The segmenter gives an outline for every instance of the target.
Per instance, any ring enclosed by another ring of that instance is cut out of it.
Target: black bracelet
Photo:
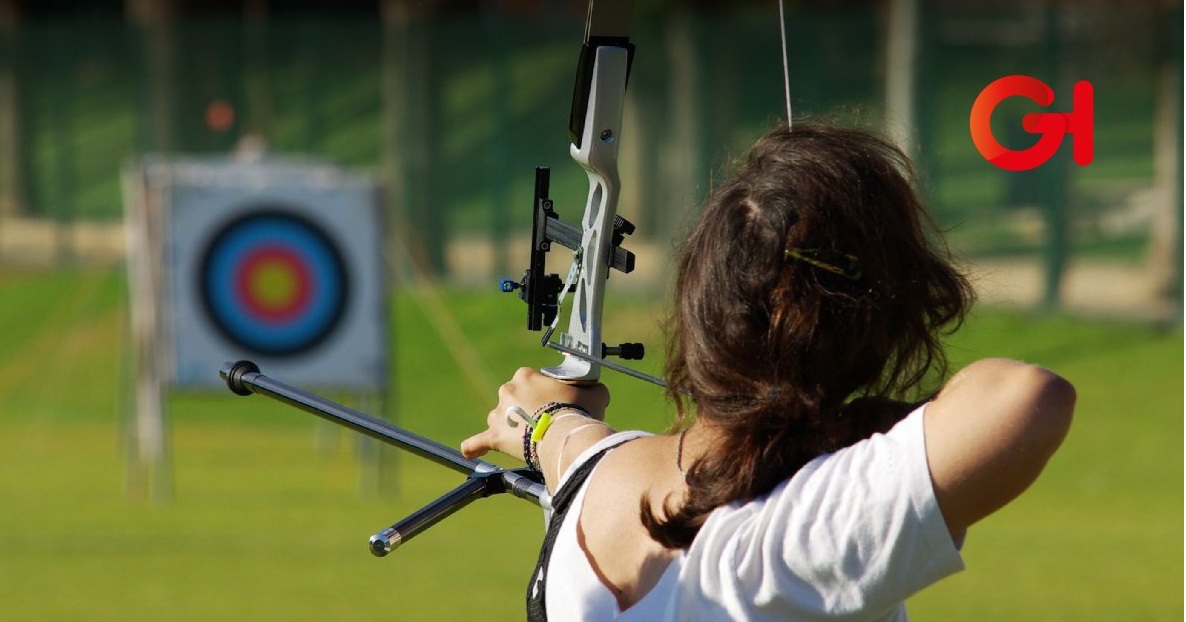
[[[574,411],[587,418],[593,418],[583,407],[572,403],[549,402],[536,410],[532,418],[535,422],[535,426],[527,426],[524,431],[523,442],[523,448],[524,460],[528,467],[538,472],[543,472],[539,462],[537,443],[541,441],[551,423],[551,416],[555,413],[567,410]],[[540,438],[535,438],[537,430]]]
[[[537,472],[541,472],[541,468],[538,459],[535,455],[535,449],[534,445],[531,441],[531,436],[533,431],[533,427],[527,426],[524,431],[523,438],[523,447],[524,461],[529,468]]]

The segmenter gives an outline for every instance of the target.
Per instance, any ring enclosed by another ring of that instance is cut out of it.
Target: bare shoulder
[[[603,583],[615,594],[620,608],[624,609],[636,602],[653,587],[676,552],[666,549],[649,537],[639,518],[640,500],[647,494],[655,507],[661,507],[668,495],[682,494],[682,478],[675,469],[672,438],[659,436],[636,439],[616,448],[605,457],[590,480],[578,525],[582,548]]]
[[[953,535],[1002,507],[1024,491],[1036,479],[1069,431],[1076,397],[1074,388],[1067,380],[1044,368],[1006,359],[986,359],[973,364],[956,374],[927,408],[924,420],[927,459],[939,505]]]
[[[588,524],[591,531],[603,529],[612,533],[634,524],[642,528],[639,518],[639,502],[644,495],[652,496],[652,503],[661,504],[664,498],[683,483],[674,464],[674,454],[666,451],[672,447],[670,437],[657,436],[635,439],[617,447],[606,456],[598,467],[586,493],[585,509],[582,513],[582,524]]]

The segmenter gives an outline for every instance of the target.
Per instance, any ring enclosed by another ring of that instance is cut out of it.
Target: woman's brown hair
[[[914,188],[914,176],[908,159],[888,141],[866,131],[798,123],[768,132],[752,147],[737,173],[714,191],[681,250],[669,334],[667,366],[668,393],[680,412],[677,428],[686,426],[691,403],[697,416],[717,432],[717,444],[690,467],[686,478],[689,491],[681,506],[668,503],[659,516],[644,498],[640,515],[651,536],[669,548],[687,548],[710,512],[720,505],[762,496],[814,458],[889,428],[907,412],[898,400],[921,399],[925,381],[947,373],[941,340],[945,328],[958,326],[973,299],[968,281],[954,267]]]

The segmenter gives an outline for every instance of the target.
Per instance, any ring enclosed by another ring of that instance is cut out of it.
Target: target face
[[[158,295],[168,359],[164,370],[174,387],[226,391],[217,371],[228,361],[251,359],[269,374],[295,384],[321,389],[373,391],[386,387],[389,346],[387,281],[382,254],[383,217],[378,184],[371,177],[313,161],[262,160],[248,163],[205,157],[154,160],[144,173],[158,188],[154,194],[162,226],[161,254],[168,271]]]
[[[196,280],[204,312],[211,323],[230,342],[250,352],[270,356],[289,356],[308,351],[332,335],[342,319],[349,297],[349,285],[341,252],[316,224],[290,211],[259,209],[232,220],[214,234],[201,259]]]

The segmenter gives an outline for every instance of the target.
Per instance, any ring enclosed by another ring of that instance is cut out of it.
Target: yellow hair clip
[[[854,255],[817,249],[806,249],[790,248],[785,250],[784,255],[787,259],[799,261],[820,269],[854,281],[859,280],[862,275],[859,258]],[[838,260],[842,261],[847,265],[840,265]],[[823,259],[828,255],[828,260]]]

